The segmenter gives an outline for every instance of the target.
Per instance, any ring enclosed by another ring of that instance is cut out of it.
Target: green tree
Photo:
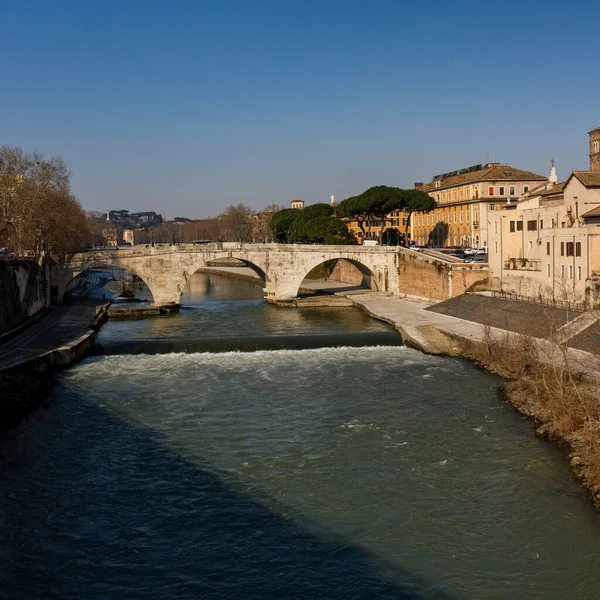
[[[333,209],[330,205],[323,203],[313,204],[298,212],[300,213],[294,220],[289,229],[287,237],[289,242],[293,243],[302,241],[308,243],[312,242],[316,243],[309,233],[309,229],[314,233],[317,231],[310,227],[313,220],[324,218],[331,218],[333,213]]]
[[[414,189],[407,190],[399,188],[380,185],[371,187],[361,194],[342,201],[336,209],[337,217],[356,220],[364,236],[366,233],[364,225],[367,220],[380,220],[380,235],[385,223],[385,217],[391,212],[396,210],[408,212],[407,225],[408,227],[412,213],[416,211],[430,212],[436,205],[435,200],[423,191]]]
[[[274,236],[275,241],[279,243],[288,243],[288,232],[293,223],[299,216],[302,211],[297,209],[287,208],[278,211],[274,213],[269,222],[269,226]]]
[[[357,244],[354,236],[349,232],[345,222],[333,216],[320,216],[308,221],[306,228],[306,237],[309,242],[330,245],[350,245]]]

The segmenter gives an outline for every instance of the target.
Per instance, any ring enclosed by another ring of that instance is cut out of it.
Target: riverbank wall
[[[23,325],[32,317],[49,307],[51,302],[50,291],[48,284],[49,279],[49,268],[47,264],[40,265],[37,261],[20,259],[7,260],[3,259],[0,263],[0,334],[6,333]]]
[[[91,346],[98,331],[107,319],[107,304],[98,307],[96,316],[90,324],[88,330],[70,341],[30,359],[24,361],[0,371],[0,432],[8,429],[16,424],[40,406],[44,405],[54,382],[53,373],[72,366],[89,356]]]

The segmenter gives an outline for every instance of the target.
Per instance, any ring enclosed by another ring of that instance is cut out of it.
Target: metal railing
[[[588,308],[585,302],[563,301],[555,299],[549,299],[541,296],[535,297],[502,291],[498,291],[492,290],[492,297],[529,303],[556,308],[562,308],[570,310],[584,311]]]

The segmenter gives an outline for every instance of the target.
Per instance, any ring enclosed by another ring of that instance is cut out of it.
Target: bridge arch
[[[70,289],[70,285],[79,277],[92,269],[111,269],[116,268],[124,270],[133,274],[139,278],[147,287],[154,301],[157,302],[151,279],[151,275],[138,265],[131,264],[130,261],[120,259],[117,255],[90,253],[89,256],[80,254],[73,260],[64,265],[60,271],[57,278],[53,278],[53,285],[56,286],[57,295],[59,302]]]
[[[318,266],[332,260],[345,261],[355,267],[362,277],[359,285],[368,289],[379,291],[380,287],[378,275],[373,269],[363,262],[354,258],[334,256],[328,257],[320,257],[310,261],[306,261],[299,275],[294,276],[290,279],[285,287],[286,291],[293,297],[297,297],[299,289],[309,273]]]
[[[214,266],[213,263],[229,259],[235,259],[241,262],[246,267],[251,269],[257,274],[265,286],[271,281],[266,265],[256,260],[251,260],[243,255],[243,253],[229,252],[225,253],[221,252],[220,253],[208,254],[201,257],[196,257],[182,273],[182,279],[180,284],[177,288],[178,292],[178,302],[180,302],[183,294],[188,284],[191,277],[198,272],[210,272],[209,269]]]
[[[132,274],[142,281],[150,293],[154,302],[154,295],[150,287],[144,277],[128,267],[123,266],[116,263],[112,264],[108,264],[105,262],[102,264],[98,263],[87,266],[79,271],[78,273],[74,274],[70,281],[66,283],[64,293],[70,292],[70,285],[75,279],[88,272],[94,269],[101,270],[105,270],[110,273],[110,270],[117,268]]]

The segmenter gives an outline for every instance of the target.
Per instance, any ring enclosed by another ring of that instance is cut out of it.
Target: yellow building
[[[346,220],[347,229],[351,232],[360,244],[365,240],[379,240],[381,234],[387,230],[392,229],[398,232],[398,240],[403,238],[407,240],[408,228],[408,214],[401,211],[393,211],[386,216],[385,219],[374,219],[365,221],[363,224],[365,231],[364,236],[357,220]]]
[[[436,200],[437,208],[429,213],[414,213],[411,218],[410,231],[412,240],[421,245],[488,248],[488,216],[506,204],[514,202],[534,188],[547,181],[547,177],[498,163],[483,164],[435,176],[432,181],[424,185],[415,184],[416,188],[426,192]]]

